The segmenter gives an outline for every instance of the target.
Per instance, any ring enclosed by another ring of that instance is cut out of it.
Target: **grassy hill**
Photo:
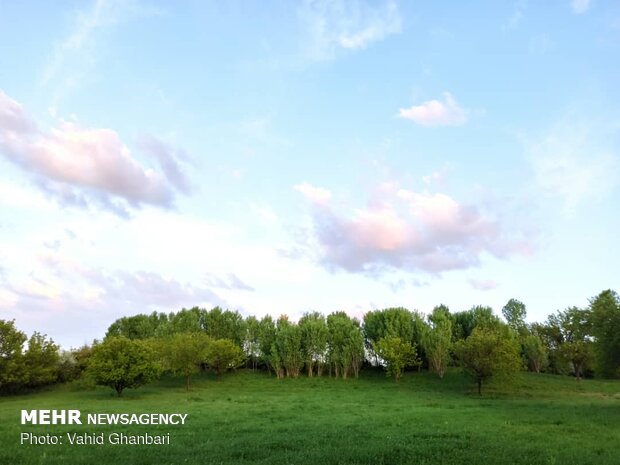
[[[490,386],[481,398],[475,394],[469,380],[457,371],[449,372],[443,381],[428,373],[409,373],[397,384],[379,372],[368,371],[359,379],[302,378],[278,380],[265,374],[238,372],[217,381],[209,374],[197,377],[190,392],[184,392],[182,379],[167,378],[145,388],[127,392],[119,400],[110,389],[76,390],[68,385],[35,394],[0,399],[0,463],[19,464],[276,464],[557,464],[617,465],[620,445],[620,381],[584,380],[578,383],[573,378],[522,373],[510,389]],[[21,426],[20,409],[79,409],[84,413],[110,413],[177,412],[190,414],[184,426],[125,426],[79,425]],[[20,445],[20,433],[29,431],[37,434],[79,432],[171,433],[170,445],[67,445]]]

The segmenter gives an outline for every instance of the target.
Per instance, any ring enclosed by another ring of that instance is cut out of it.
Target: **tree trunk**
[[[477,379],[477,384],[478,394],[481,395],[482,383],[482,379],[480,378]]]
[[[117,392],[117,397],[121,397],[122,396],[123,386],[121,385],[116,385],[115,388]]]
[[[186,391],[188,391],[190,390],[191,382],[191,374],[188,374],[186,378]]]

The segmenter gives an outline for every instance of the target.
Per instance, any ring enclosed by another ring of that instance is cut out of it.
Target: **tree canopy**
[[[505,327],[479,326],[474,328],[471,334],[466,340],[457,342],[455,349],[458,358],[462,365],[474,378],[477,385],[478,393],[482,394],[482,383],[491,378],[502,378],[506,380],[519,371],[521,364],[518,345],[513,335]]]
[[[148,383],[156,378],[160,372],[160,366],[156,361],[154,352],[146,342],[129,339],[123,336],[109,337],[102,342],[94,346],[89,362],[87,371],[97,384],[108,386],[114,389],[120,398],[125,388],[136,388]]]
[[[591,329],[592,333],[595,337],[595,344],[594,344],[597,368],[600,374],[606,377],[611,377],[615,378],[620,377],[620,298],[617,293],[611,290],[605,290],[595,297],[590,301],[591,319]]]

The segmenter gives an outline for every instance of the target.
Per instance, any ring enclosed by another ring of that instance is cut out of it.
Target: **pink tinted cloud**
[[[487,253],[501,258],[522,251],[522,244],[509,238],[498,221],[475,206],[461,204],[447,194],[409,191],[402,189],[384,190],[382,199],[375,198],[367,207],[345,214],[335,210],[328,202],[309,199],[312,204],[313,235],[320,250],[318,259],[330,269],[342,269],[353,272],[376,272],[388,268],[396,268],[436,273],[456,269],[465,269],[478,265],[482,254]]]
[[[461,108],[453,97],[449,92],[443,92],[443,102],[437,99],[426,101],[419,105],[414,105],[409,108],[399,109],[399,117],[411,120],[420,125],[429,127],[436,126],[457,126],[465,124],[468,118],[465,110]]]
[[[0,91],[0,133],[3,138],[12,139],[17,137],[17,135],[22,134],[32,133],[36,131],[36,125],[28,116],[18,102],[12,99],[1,90]]]
[[[60,343],[66,348],[90,342],[93,337],[101,337],[112,322],[119,317],[154,311],[177,311],[184,307],[202,306],[206,307],[217,306],[228,308],[229,304],[207,285],[181,281],[150,271],[108,270],[86,266],[54,252],[49,252],[40,258],[40,266],[31,271],[29,280],[14,281],[0,277],[0,314],[18,318],[29,332],[43,328],[52,336],[62,336]],[[3,299],[3,293],[9,297]]]
[[[46,132],[39,129],[19,104],[0,90],[0,154],[27,171],[37,175],[35,182],[38,186],[54,196],[62,202],[84,206],[94,202],[105,208],[125,210],[127,206],[136,207],[146,204],[168,207],[172,205],[176,189],[187,193],[187,183],[172,154],[166,152],[163,144],[155,147],[163,172],[144,167],[133,158],[130,150],[114,130],[103,128],[87,128],[74,123],[62,121],[58,126]]]

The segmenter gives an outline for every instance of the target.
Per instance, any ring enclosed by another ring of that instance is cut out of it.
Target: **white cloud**
[[[307,0],[301,9],[299,14],[306,27],[308,35],[306,46],[306,55],[313,60],[326,60],[333,59],[339,49],[357,50],[366,48],[371,44],[401,31],[401,18],[396,3],[392,1],[378,2],[374,4],[352,0]]]
[[[2,180],[0,184],[0,203],[10,207],[19,208],[40,209],[38,210],[48,209],[53,205],[42,195],[36,191],[6,180]]]
[[[303,183],[295,185],[294,189],[301,193],[310,201],[317,204],[323,205],[328,203],[332,196],[332,193],[328,190],[324,188],[314,186],[304,181]]]
[[[584,13],[589,9],[591,2],[591,0],[572,0],[571,3],[571,7],[574,13],[576,14],[580,14]]]
[[[457,126],[465,124],[468,118],[467,113],[463,108],[461,108],[453,97],[449,92],[443,92],[444,100],[432,100],[424,102],[419,105],[415,105],[407,109],[399,109],[399,117],[411,120],[423,126],[429,127],[438,126]]]

